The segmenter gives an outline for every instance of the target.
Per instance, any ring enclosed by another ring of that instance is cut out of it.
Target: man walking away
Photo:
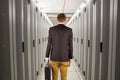
[[[59,13],[57,17],[58,23],[58,25],[54,26],[49,29],[48,44],[47,43],[46,57],[45,55],[46,59],[46,64],[48,64],[49,62],[49,57],[50,59],[50,64],[52,69],[52,80],[58,80],[58,69],[60,69],[61,76],[61,80],[67,80],[67,72],[69,65],[70,67],[71,60],[73,57],[73,36],[72,29],[64,25],[66,21],[66,17],[64,13],[60,13],[60,15]]]

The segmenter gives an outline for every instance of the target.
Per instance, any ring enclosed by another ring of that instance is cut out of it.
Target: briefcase
[[[49,64],[46,64],[45,69],[45,80],[51,80],[51,68]]]

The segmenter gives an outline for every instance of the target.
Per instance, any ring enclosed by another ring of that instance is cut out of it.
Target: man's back
[[[52,80],[58,80],[58,69],[60,69],[61,76],[61,80],[67,80],[67,72],[69,65],[70,67],[71,60],[73,57],[73,44],[72,39],[73,41],[73,36],[72,29],[67,27],[64,25],[66,21],[66,17],[64,13],[59,13],[61,14],[58,14],[57,19],[58,21],[58,25],[55,26],[50,28],[49,30],[49,34],[47,47],[45,59],[46,59],[46,64],[50,64],[52,69]],[[50,56],[50,61],[49,59]]]
[[[48,45],[49,44],[47,48],[46,56],[49,56],[47,55],[51,54],[50,59],[54,61],[60,61],[64,62],[65,61],[69,61],[70,58],[71,60],[73,56],[72,55],[72,37],[73,33],[72,35],[72,29],[62,24],[59,24],[55,26],[50,28],[49,33],[49,39],[48,43],[49,41]]]

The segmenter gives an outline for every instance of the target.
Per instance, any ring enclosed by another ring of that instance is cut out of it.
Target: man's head
[[[57,20],[60,22],[65,22],[66,20],[66,15],[64,13],[60,13],[59,15],[58,13]]]

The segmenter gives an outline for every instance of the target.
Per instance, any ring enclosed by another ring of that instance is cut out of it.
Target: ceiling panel
[[[75,12],[79,7],[80,5],[84,0],[37,0],[37,5],[41,8],[43,12],[47,13],[48,17],[50,18],[53,23],[56,23],[56,18],[58,13],[64,12],[68,18],[69,20],[70,18]]]
[[[63,12],[63,8],[64,8],[64,12],[67,13],[74,13],[79,6],[81,4],[82,0],[37,0],[39,7],[41,7],[42,8],[44,12],[49,13],[58,13]],[[65,3],[65,8],[64,5],[64,1]]]

